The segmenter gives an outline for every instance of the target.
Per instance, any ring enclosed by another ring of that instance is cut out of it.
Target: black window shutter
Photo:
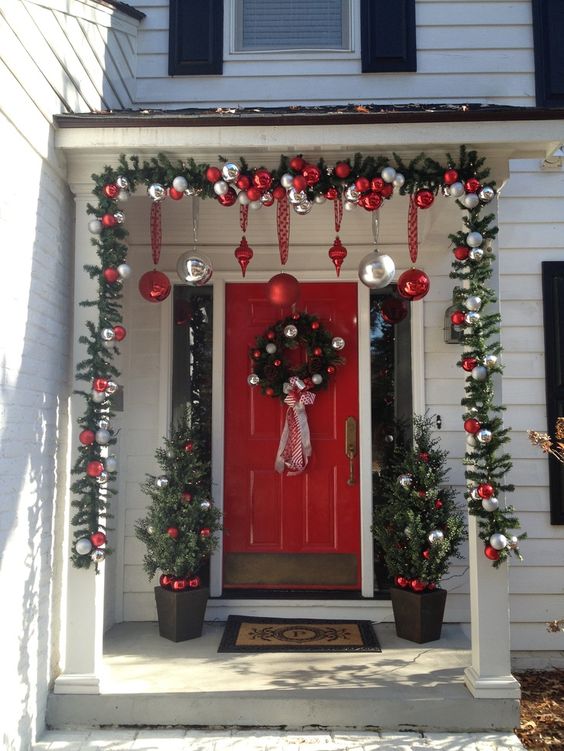
[[[533,20],[535,63],[536,105],[544,107],[564,107],[564,2],[560,0],[533,0],[532,6],[533,12]]]
[[[362,72],[391,72],[416,71],[416,35],[415,0],[361,0],[361,22]]]
[[[564,262],[542,262],[542,268],[546,378],[547,432],[553,436],[556,418],[564,415]],[[553,457],[549,456],[549,472],[551,515],[551,523],[555,525],[564,524],[564,466]]]
[[[169,11],[169,75],[200,75],[221,74],[223,63],[223,0],[170,0]]]

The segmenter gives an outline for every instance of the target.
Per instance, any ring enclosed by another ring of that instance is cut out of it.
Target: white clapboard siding
[[[470,13],[468,3],[457,0],[448,1],[417,0],[416,7],[418,73],[362,74],[357,32],[354,53],[341,56],[303,52],[298,54],[273,53],[233,55],[225,42],[223,76],[168,76],[168,2],[164,0],[142,0],[134,5],[147,14],[139,30],[137,103],[144,107],[269,106],[291,104],[328,104],[352,101],[392,103],[411,102],[482,102],[517,105],[534,105],[534,65],[531,9],[529,0],[474,2]],[[354,1],[354,12],[358,13],[358,3]]]

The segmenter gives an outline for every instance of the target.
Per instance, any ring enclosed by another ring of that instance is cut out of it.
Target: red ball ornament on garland
[[[200,577],[196,576],[188,580],[188,584],[189,588],[194,589],[195,589],[201,586],[201,581]]]
[[[477,491],[478,495],[483,499],[489,499],[494,496],[495,490],[493,486],[489,483],[482,483],[478,486]]]
[[[302,174],[305,179],[308,186],[312,186],[318,183],[320,179],[321,175],[319,168],[316,165],[306,164],[302,171]]]
[[[115,200],[119,194],[120,188],[114,183],[106,184],[103,188],[103,192],[106,197],[112,200]]]
[[[476,193],[480,190],[481,186],[480,181],[476,178],[470,178],[465,182],[464,186],[467,193]]]
[[[181,499],[183,504],[189,504],[192,500],[193,496],[192,495],[189,491],[184,491],[181,495]]]
[[[162,574],[159,579],[159,585],[163,588],[170,589],[172,588],[172,584],[174,580],[174,577],[168,574]]]
[[[175,579],[172,583],[172,587],[173,591],[183,591],[187,589],[189,585],[187,579],[182,577]]]
[[[331,375],[335,373],[336,371],[335,367],[331,365],[330,365],[326,367],[326,372]]]
[[[117,269],[112,267],[104,269],[102,273],[104,278],[107,282],[112,284],[116,282],[120,277],[120,275]]]
[[[93,384],[93,390],[99,392],[103,392],[107,389],[108,383],[108,379],[99,377],[94,379]]]
[[[469,248],[466,246],[459,246],[454,249],[453,253],[456,259],[460,261],[464,261],[468,259],[469,253]]]
[[[272,178],[269,171],[263,168],[256,170],[253,175],[252,179],[254,186],[263,192],[268,190],[272,183]]]
[[[286,196],[286,191],[283,186],[279,185],[277,185],[273,190],[272,192],[273,198],[277,200],[281,200],[285,198]]]
[[[116,325],[114,328],[114,336],[116,340],[117,341],[121,341],[125,338],[126,334],[127,333],[125,328],[124,327],[120,325]]]
[[[329,200],[335,200],[338,196],[339,194],[337,189],[333,187],[330,187],[325,193],[325,197]]]
[[[313,321],[310,326],[313,331],[317,330],[320,328],[320,324],[319,321]]]
[[[170,198],[177,201],[182,199],[184,195],[185,194],[181,191],[174,189],[176,188],[171,187],[169,190],[169,194]]]
[[[101,219],[103,227],[108,228],[112,228],[118,224],[116,217],[112,214],[104,214]]]
[[[90,541],[94,547],[100,547],[105,544],[106,544],[107,540],[106,536],[102,531],[98,531],[90,535]]]
[[[380,177],[377,177],[372,179],[371,184],[371,188],[374,192],[381,193],[384,189],[386,184],[384,180]]]
[[[217,200],[222,206],[229,207],[235,204],[237,200],[237,193],[230,187],[226,193],[217,196]]]
[[[209,538],[211,535],[211,530],[208,528],[202,528],[200,531],[200,536],[203,538]]]
[[[302,192],[300,191],[305,191],[307,187],[307,183],[305,177],[302,175],[296,175],[293,179],[293,188],[297,191]]]
[[[430,286],[430,280],[426,273],[416,268],[412,268],[403,272],[400,276],[397,283],[397,289],[400,294],[407,299],[414,301],[422,299],[429,292]]]
[[[421,209],[427,209],[433,204],[434,200],[434,195],[432,191],[427,189],[421,189],[416,192],[414,197],[417,207]]]
[[[95,438],[95,432],[89,429],[84,429],[86,430],[81,431],[79,435],[79,439],[80,443],[86,446],[94,444]]]
[[[184,444],[183,449],[186,453],[192,453],[194,446],[193,442],[192,441],[188,441]]]
[[[86,474],[90,477],[99,477],[104,470],[104,466],[102,462],[97,460],[92,461],[88,462],[86,470]]]
[[[355,182],[355,187],[360,193],[370,190],[370,182],[367,177],[361,176]]]
[[[206,169],[206,180],[211,183],[214,183],[221,179],[222,175],[220,170],[216,167],[211,166]]]
[[[413,591],[417,592],[421,592],[425,590],[426,586],[425,582],[422,581],[417,579],[415,579],[411,581],[411,587]]]
[[[270,397],[274,396],[274,389],[271,387],[267,387],[265,390],[265,395],[269,396]]]
[[[429,549],[425,549],[422,554],[422,557],[426,559],[427,561],[430,557],[430,551]]]
[[[500,557],[500,552],[495,549],[489,545],[487,545],[484,550],[484,553],[487,558],[493,561],[497,561]]]
[[[399,323],[407,317],[408,309],[406,302],[395,297],[389,296],[384,299],[381,306],[381,312],[383,320],[387,323],[394,324]]]
[[[465,321],[465,316],[464,312],[460,311],[456,311],[451,314],[451,321],[453,325],[458,326],[462,325]]]
[[[443,180],[446,185],[451,185],[459,180],[459,175],[457,170],[453,169],[450,169],[444,172]]]
[[[139,280],[139,290],[142,297],[146,300],[150,302],[156,303],[164,301],[169,295],[171,290],[171,285],[170,281],[166,275],[156,270],[154,270],[144,273]]]
[[[298,301],[299,293],[299,281],[293,276],[286,273],[281,273],[272,277],[268,283],[268,297],[271,303],[275,305],[286,306],[290,306]]]
[[[289,165],[292,170],[296,172],[301,172],[306,165],[305,160],[300,156],[295,156],[290,160]]]
[[[467,372],[471,372],[478,364],[478,359],[472,357],[464,358],[461,362],[461,368]]]
[[[427,463],[429,462],[429,459],[430,457],[428,452],[420,452],[419,454],[419,458],[422,462]]]
[[[257,188],[253,186],[252,186],[248,188],[247,192],[247,196],[251,202],[257,201],[260,200],[261,194],[260,190]]]
[[[395,584],[401,588],[405,588],[410,586],[410,580],[405,577],[400,576],[396,576],[395,579]]]
[[[243,174],[238,177],[235,183],[240,190],[245,191],[250,187],[251,183],[250,176]]]
[[[391,183],[386,183],[380,192],[382,197],[386,199],[388,199],[392,196],[394,188],[393,184]]]
[[[440,499],[436,499],[438,500],[435,500],[434,505],[435,509],[439,510],[443,507],[443,503]]]
[[[351,174],[351,169],[350,165],[346,162],[338,162],[335,167],[334,172],[336,176],[340,179],[346,179]]]
[[[167,534],[170,538],[175,540],[178,539],[180,533],[179,532],[178,528],[174,527],[169,527],[167,530]]]
[[[481,428],[481,423],[475,418],[469,418],[464,421],[464,430],[470,434],[474,434],[478,432]]]
[[[365,210],[370,211],[374,211],[380,208],[383,202],[383,195],[374,191],[372,191],[364,195],[360,198],[358,202]]]

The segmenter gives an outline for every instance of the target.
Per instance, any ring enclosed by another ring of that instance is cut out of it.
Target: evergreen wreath
[[[339,352],[346,344],[341,337],[334,337],[322,324],[316,316],[303,312],[296,312],[268,327],[257,339],[249,353],[253,366],[253,372],[249,378],[249,385],[260,385],[262,393],[267,396],[284,400],[286,395],[284,388],[292,376],[302,380],[307,388],[314,392],[327,387],[330,376],[335,372],[336,366],[345,363]],[[297,367],[292,367],[284,357],[285,350],[296,350],[300,345],[304,346],[307,360]]]

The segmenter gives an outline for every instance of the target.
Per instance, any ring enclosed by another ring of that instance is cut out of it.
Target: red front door
[[[226,290],[225,445],[224,507],[224,586],[228,588],[290,589],[360,589],[360,528],[358,470],[355,459],[353,484],[349,484],[349,461],[345,453],[345,423],[348,417],[358,418],[357,289],[354,283],[305,283],[300,285],[300,300],[296,308],[317,316],[332,335],[344,337],[346,343],[343,353],[346,363],[338,367],[327,388],[316,393],[315,403],[307,408],[313,453],[304,472],[295,476],[282,476],[274,470],[275,457],[286,413],[286,405],[246,384],[252,368],[248,353],[258,335],[278,320],[285,318],[289,311],[272,305],[267,299],[267,284],[228,284]]]

